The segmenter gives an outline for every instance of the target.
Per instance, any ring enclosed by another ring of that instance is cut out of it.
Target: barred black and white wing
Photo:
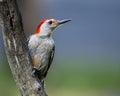
[[[44,77],[46,77],[48,71],[52,63],[54,57],[55,51],[55,46],[53,46],[53,48],[50,53],[49,62],[48,63],[48,67],[45,73]]]

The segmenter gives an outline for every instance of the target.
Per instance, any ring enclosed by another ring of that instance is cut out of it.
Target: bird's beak
[[[57,24],[60,25],[61,25],[70,21],[72,20],[70,19],[63,19],[65,20],[58,21]]]
[[[55,23],[53,23],[50,27],[52,28],[56,28],[62,25],[63,24],[68,22],[72,20],[70,19],[66,19],[62,20],[59,21],[58,19],[56,23],[56,20]]]

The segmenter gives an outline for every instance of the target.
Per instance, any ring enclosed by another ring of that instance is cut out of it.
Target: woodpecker
[[[34,69],[34,73],[38,76],[39,80],[40,78],[43,79],[46,77],[48,70],[49,69],[53,59],[55,50],[55,46],[54,41],[52,37],[53,31],[61,25],[70,21],[72,20],[68,19],[65,19],[60,21],[55,19],[47,18],[49,19],[42,20],[37,27],[35,33],[29,37],[28,44],[29,51],[32,59],[32,63],[35,70]]]

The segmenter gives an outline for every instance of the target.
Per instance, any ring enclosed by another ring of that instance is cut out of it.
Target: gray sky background
[[[69,22],[71,23],[65,25],[56,31],[58,31],[59,32],[55,32],[55,37],[59,47],[59,50],[63,49],[65,55],[66,51],[70,54],[73,53],[80,55],[81,53],[84,54],[96,56],[98,55],[101,56],[105,56],[118,57],[119,59],[120,55],[120,1],[118,0],[51,0],[52,2],[51,8],[51,12],[50,16],[62,19],[65,18],[72,18],[72,22]]]

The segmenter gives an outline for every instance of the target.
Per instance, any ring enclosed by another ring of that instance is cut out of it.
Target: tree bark
[[[18,8],[17,1],[15,0],[0,0],[0,23],[2,27],[3,38],[6,52],[7,57],[9,64],[10,67],[15,81],[18,86],[19,89],[22,96],[47,96],[44,90],[44,85],[40,82],[42,81],[37,81],[37,80],[32,71],[32,67],[31,58],[28,51],[27,41],[26,37],[24,33],[22,22],[21,15]]]

